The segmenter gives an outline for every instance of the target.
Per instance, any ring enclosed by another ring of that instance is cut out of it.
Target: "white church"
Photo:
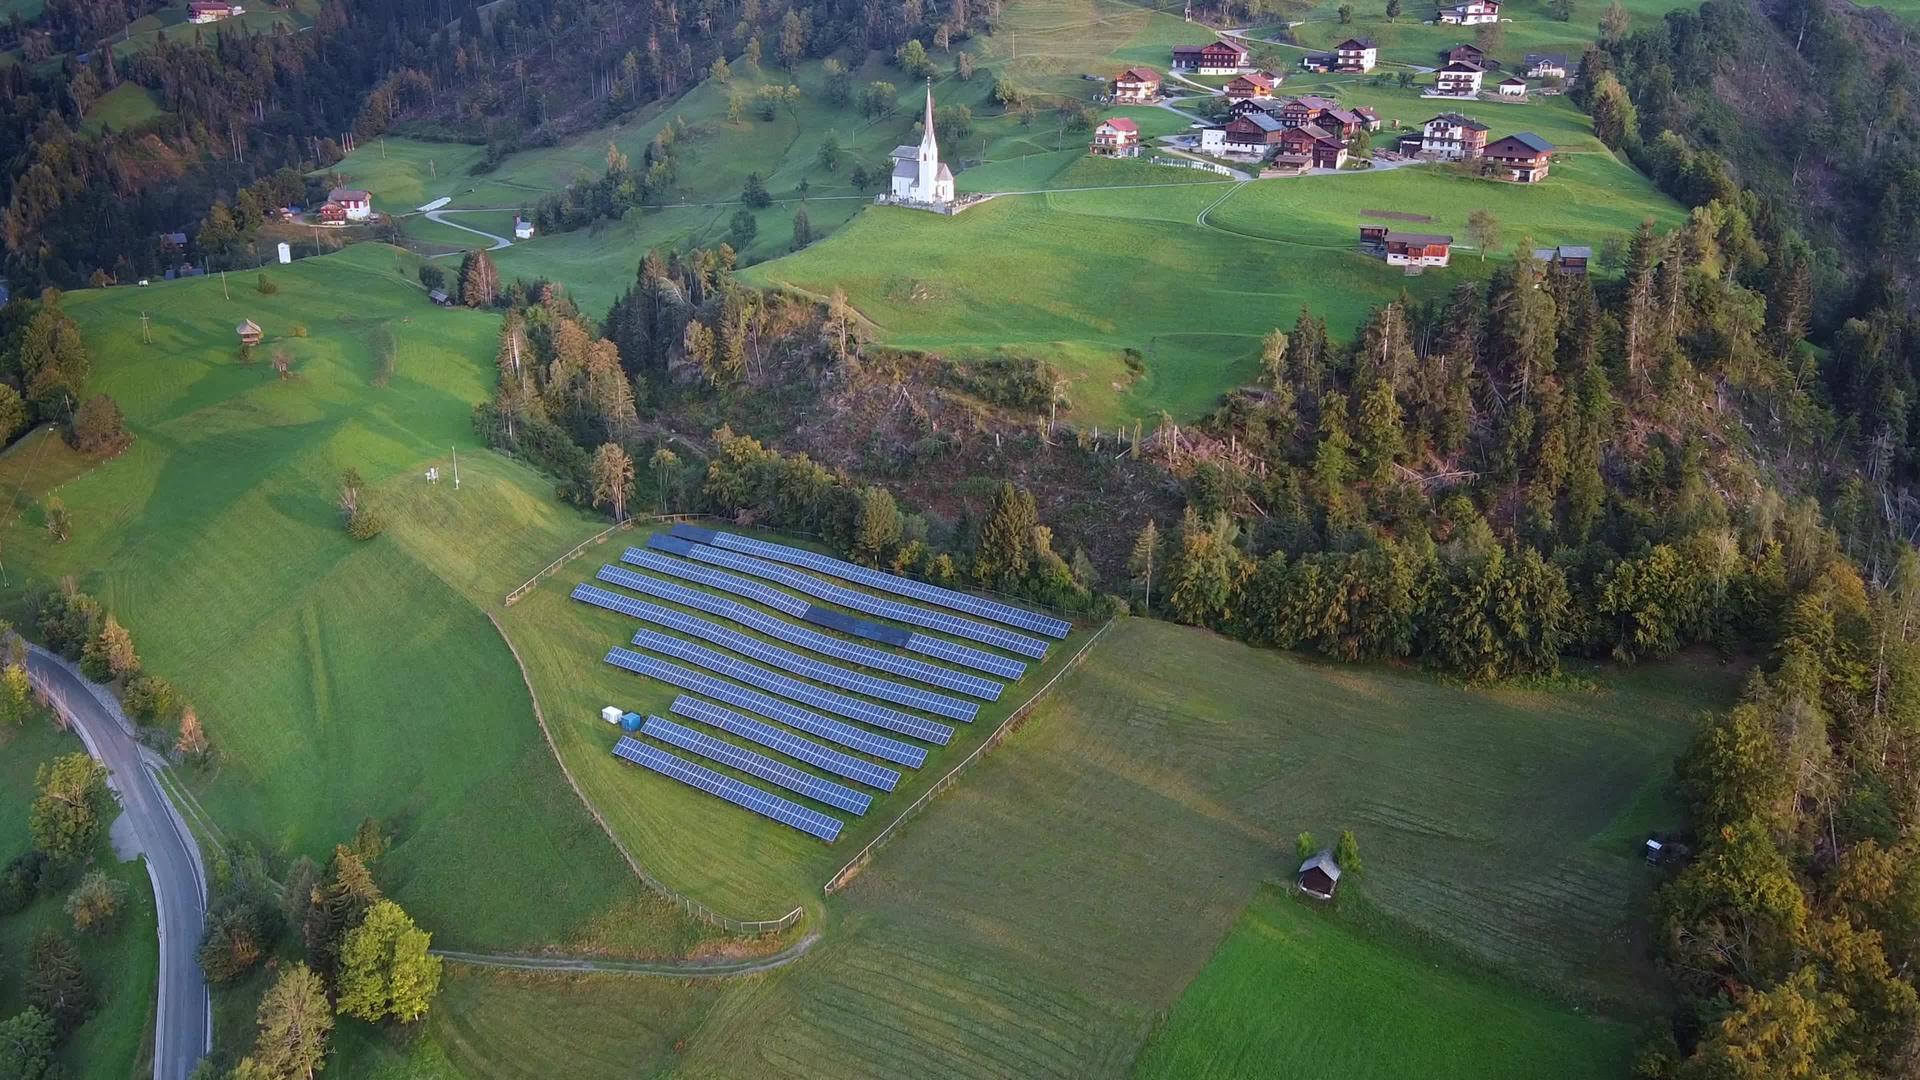
[[[929,81],[926,100],[922,140],[918,147],[897,146],[891,155],[895,163],[891,177],[890,199],[897,203],[944,207],[951,206],[955,198],[953,174],[947,166],[940,162],[934,124],[934,105]]]

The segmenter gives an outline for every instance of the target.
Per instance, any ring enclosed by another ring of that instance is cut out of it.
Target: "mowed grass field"
[[[98,935],[77,935],[64,909],[67,888],[45,895],[17,914],[0,918],[0,969],[8,973],[0,982],[0,1017],[10,1017],[26,1006],[24,976],[28,947],[37,930],[51,925],[75,943],[97,999],[96,1009],[61,1048],[57,1056],[69,1075],[80,1080],[125,1080],[149,1060],[158,966],[155,907],[150,881],[143,861],[119,862],[103,837],[92,864],[127,887],[127,901],[114,927]],[[86,749],[76,735],[56,730],[49,720],[35,716],[16,728],[0,731],[0,862],[14,857],[31,847],[28,823],[38,767],[54,758]]]
[[[1137,1064],[1135,1077],[1192,1080],[1289,1076],[1337,1076],[1354,1080],[1412,1077],[1471,1080],[1500,1077],[1611,1080],[1629,1073],[1637,1030],[1630,1025],[1575,1013],[1508,981],[1462,967],[1447,953],[1424,947],[1377,918],[1367,919],[1359,885],[1345,882],[1339,908],[1319,907],[1282,886],[1264,888],[1178,1003]]]
[[[1368,36],[1376,41],[1382,63],[1438,66],[1440,51],[1458,43],[1475,42],[1479,27],[1435,24],[1436,9],[1456,1],[1412,3],[1397,21],[1388,21],[1381,6],[1356,4],[1352,24],[1341,24],[1336,14],[1342,0],[1316,0],[1293,31],[1295,39],[1309,48],[1325,49],[1349,36]],[[1500,44],[1489,51],[1509,69],[1518,68],[1526,52],[1564,52],[1576,61],[1586,45],[1598,37],[1597,27],[1609,3],[1601,0],[1576,0],[1569,19],[1562,21],[1551,16],[1546,0],[1510,0],[1501,7]],[[1668,11],[1697,9],[1698,4],[1684,0],[1622,0],[1634,30],[1657,24]]]
[[[1395,932],[1301,946],[1363,958],[1391,977],[1432,976],[1427,953],[1400,953],[1399,934],[1427,935],[1505,978],[1632,1017],[1653,1006],[1638,921],[1653,880],[1634,849],[1642,829],[1677,818],[1665,794],[1671,764],[1699,709],[1730,701],[1739,673],[1699,660],[1598,675],[1599,690],[1577,693],[1458,689],[1401,671],[1311,664],[1160,622],[1121,621],[1009,740],[939,799],[828,906],[834,932],[803,961],[731,990],[690,1041],[681,1072],[692,1077],[910,1075],[1076,1077],[1125,1075],[1263,884],[1290,881],[1296,833],[1356,829],[1367,862],[1367,891]],[[1543,1026],[1510,1032],[1503,1062],[1564,1062],[1578,1076],[1583,1052],[1614,1063],[1628,1041],[1617,1026],[1544,1003],[1528,1015]],[[1273,974],[1278,987],[1246,1007],[1289,1011],[1241,1020],[1250,1040],[1279,1030],[1304,1043],[1333,1041],[1318,988],[1286,979],[1315,957],[1307,952]],[[1415,985],[1413,1016],[1382,1008],[1365,1037],[1402,1041],[1413,1056],[1437,1002]],[[1502,986],[1460,1004],[1484,1017],[1526,995]],[[1345,1075],[1338,1068],[1300,1073],[1258,1069],[1250,1075]],[[1382,1006],[1406,1002],[1390,987],[1372,987]],[[1368,1065],[1364,1046],[1329,1060]],[[754,859],[729,845],[713,857]]]
[[[1367,208],[1423,213],[1436,220],[1419,228],[1452,233],[1465,244],[1465,218],[1483,208],[1501,220],[1502,251],[1530,236],[1540,244],[1599,243],[1609,235],[1627,235],[1648,215],[1666,225],[1680,220],[1679,208],[1609,154],[1569,154],[1546,183],[1531,186],[1496,183],[1433,167],[1303,177],[1245,184],[1197,183],[1129,190],[1054,191],[1044,195],[1001,197],[951,219],[887,207],[864,210],[846,229],[802,252],[745,270],[746,280],[825,295],[838,285],[890,344],[962,356],[991,351],[1025,352],[1054,362],[1072,379],[1070,416],[1083,423],[1113,424],[1166,411],[1183,420],[1209,412],[1222,390],[1255,377],[1259,339],[1272,328],[1290,326],[1303,304],[1327,319],[1336,337],[1349,337],[1371,307],[1404,291],[1416,299],[1443,294],[1456,283],[1489,272],[1476,253],[1457,249],[1452,267],[1411,277],[1356,249],[1357,228]],[[1134,382],[1121,358],[1128,346],[1146,354],[1148,376]],[[1147,168],[1134,162],[1076,164],[1076,186],[1087,187],[1101,166]]]
[[[627,645],[636,630],[658,626],[569,599],[574,585],[593,581],[601,564],[617,564],[626,546],[644,547],[648,528],[621,531],[567,564],[503,615],[503,622],[529,672],[561,756],[571,772],[634,856],[665,884],[729,916],[741,919],[777,919],[799,905],[818,910],[823,885],[887,824],[990,734],[1006,716],[1045,683],[1083,643],[1090,631],[1082,630],[1053,645],[1045,664],[1032,663],[1023,681],[1007,684],[1000,701],[983,705],[973,723],[951,722],[956,732],[948,747],[930,747],[922,769],[899,768],[903,778],[894,792],[876,795],[865,817],[834,811],[846,826],[832,846],[614,758],[610,751],[620,733],[600,720],[603,706],[666,717],[679,690],[603,663],[609,647]],[[723,626],[766,641],[763,636],[723,622]]]
[[[393,248],[366,245],[274,270],[278,294],[264,297],[238,277],[227,300],[217,278],[66,295],[95,360],[92,389],[111,394],[125,410],[137,442],[122,458],[87,469],[55,439],[28,440],[0,459],[0,479],[15,507],[0,532],[9,556],[11,611],[19,615],[25,588],[72,574],[129,625],[146,666],[179,684],[196,706],[218,754],[216,766],[187,774],[204,807],[231,837],[277,857],[323,856],[367,815],[381,819],[397,841],[381,866],[381,884],[446,946],[488,949],[575,945],[675,956],[705,934],[672,917],[639,917],[651,902],[567,788],[535,725],[530,700],[506,646],[480,609],[599,524],[553,500],[550,480],[476,445],[469,410],[490,391],[495,317],[433,307],[410,282],[417,260]],[[346,538],[334,503],[342,469],[360,471],[389,531],[366,544]],[[75,519],[72,541],[55,546],[40,525],[40,499],[53,492]],[[232,326],[243,317],[257,321],[268,335],[251,366],[239,362]],[[426,467],[448,468],[457,447],[463,486],[426,484]],[[284,348],[294,377],[279,381],[266,357]],[[150,315],[153,344],[142,343],[140,312]]]

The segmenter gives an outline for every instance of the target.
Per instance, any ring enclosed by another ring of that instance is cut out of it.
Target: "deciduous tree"
[[[364,920],[347,934],[341,950],[337,1011],[374,1023],[389,1017],[409,1023],[425,1015],[439,989],[442,960],[429,954],[430,934],[419,929],[405,912],[390,900],[379,900],[368,909]]]
[[[82,751],[63,755],[38,767],[36,782],[38,793],[30,811],[30,829],[35,847],[57,860],[78,860],[89,856],[107,824],[107,814],[116,803],[107,783],[107,768]]]

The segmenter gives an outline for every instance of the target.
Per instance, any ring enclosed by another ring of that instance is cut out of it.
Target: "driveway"
[[[111,785],[117,793],[136,847],[145,859],[156,897],[160,959],[153,1077],[157,1080],[186,1080],[211,1047],[211,1020],[208,987],[196,957],[205,922],[206,878],[198,847],[151,772],[165,762],[135,740],[132,726],[110,694],[87,681],[65,660],[34,645],[27,660],[31,678],[80,734],[90,753],[108,767]]]
[[[505,237],[462,224],[446,216],[450,214],[468,212],[486,212],[467,210],[443,210],[437,209],[424,213],[428,219],[437,223],[484,237],[494,242],[488,250],[497,250],[511,246],[513,241]]]

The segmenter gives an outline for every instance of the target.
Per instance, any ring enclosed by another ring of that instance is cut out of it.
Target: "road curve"
[[[150,770],[165,763],[135,740],[132,726],[110,694],[84,679],[67,660],[31,645],[28,661],[30,678],[78,731],[92,755],[105,764],[146,864],[156,897],[160,954],[153,1080],[187,1080],[197,1063],[211,1051],[211,1017],[208,987],[196,956],[206,918],[206,878],[198,847]]]
[[[486,250],[497,250],[512,246],[512,241],[508,238],[450,220],[445,215],[449,213],[458,213],[464,211],[440,209],[426,212],[425,216],[436,223],[479,235],[493,241],[492,246]]]

